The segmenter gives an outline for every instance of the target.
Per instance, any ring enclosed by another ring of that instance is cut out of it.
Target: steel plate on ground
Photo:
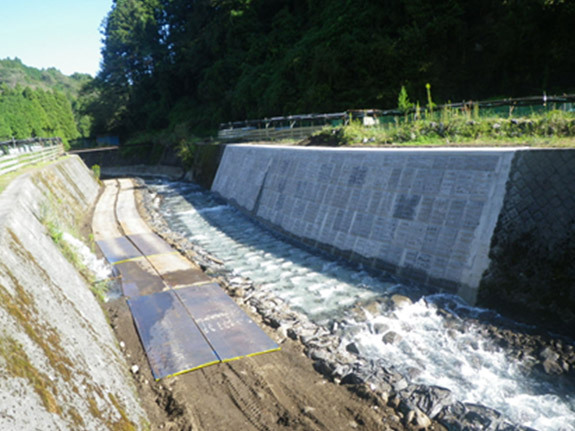
[[[121,262],[115,265],[122,278],[122,286],[124,295],[128,297],[142,296],[160,292],[168,288],[153,268],[145,258],[126,262]]]
[[[161,254],[146,257],[168,285],[173,288],[178,288],[191,285],[210,282],[211,278],[184,257],[178,254]]]
[[[218,358],[182,304],[172,291],[167,291],[147,296],[136,297],[128,300],[129,305],[139,334],[155,378],[158,379],[179,374],[209,365],[220,362]]]
[[[92,229],[95,241],[123,236],[116,225],[116,220],[114,212],[114,205],[118,189],[116,181],[104,180],[105,187],[104,190],[98,201],[94,211],[92,222]]]
[[[103,254],[110,263],[114,264],[114,263],[142,256],[141,252],[125,237],[115,237],[117,238],[104,239],[96,241]]]
[[[120,188],[120,192],[118,196],[116,207],[116,212],[118,216],[118,220],[124,231],[128,235],[134,234],[151,233],[151,231],[147,224],[141,218],[136,207],[134,192],[134,182],[130,179],[119,179]]]
[[[272,340],[265,333],[225,292],[217,283],[207,285],[186,287],[174,291],[179,297],[215,350],[222,361],[228,361],[267,352],[279,350],[278,345]]]
[[[145,256],[160,254],[171,253],[176,251],[166,242],[155,234],[153,233],[142,233],[140,234],[126,235]]]

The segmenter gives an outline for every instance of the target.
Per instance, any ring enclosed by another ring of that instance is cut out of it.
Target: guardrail
[[[258,141],[279,140],[290,139],[299,140],[307,138],[317,131],[320,131],[325,125],[319,126],[296,127],[252,129],[248,128],[230,129],[219,131],[218,138],[222,140],[243,140],[248,139],[252,141]]]
[[[61,138],[33,138],[24,140],[16,140],[0,142],[0,176],[30,165],[53,160],[64,154],[64,148]]]

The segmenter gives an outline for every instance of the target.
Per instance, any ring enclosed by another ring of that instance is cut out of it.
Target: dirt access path
[[[110,321],[133,373],[143,405],[147,412],[152,430],[260,430],[402,430],[419,428],[404,424],[403,415],[369,392],[336,384],[327,380],[313,368],[311,360],[304,355],[302,343],[281,335],[263,323],[260,316],[243,307],[250,316],[269,336],[281,346],[281,351],[211,366],[182,375],[155,382],[137,333],[125,297],[104,304]],[[108,214],[93,225],[94,232],[109,229],[119,234],[123,234],[123,226],[116,220],[117,211],[124,211],[126,207],[118,208],[118,194],[125,193],[134,194],[133,187],[119,187],[117,180],[108,180],[100,211],[107,208]],[[444,429],[436,424],[426,429]],[[120,201],[134,201],[133,196]]]

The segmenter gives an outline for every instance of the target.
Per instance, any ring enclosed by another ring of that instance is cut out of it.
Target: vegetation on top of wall
[[[533,114],[526,117],[483,117],[471,110],[461,112],[446,108],[424,118],[414,119],[396,117],[395,122],[367,128],[357,121],[342,127],[328,127],[319,132],[305,143],[315,145],[375,145],[444,146],[484,146],[488,145],[495,146],[507,145],[569,147],[575,147],[575,113],[561,111]]]

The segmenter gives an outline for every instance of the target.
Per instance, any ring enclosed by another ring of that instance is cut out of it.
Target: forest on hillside
[[[89,74],[75,73],[70,76],[65,75],[56,68],[39,69],[25,65],[19,58],[7,59],[0,59],[0,83],[5,84],[12,89],[17,85],[24,87],[30,87],[34,89],[53,90],[63,93],[72,103],[77,99],[82,88],[85,84],[93,79]]]
[[[0,59],[0,140],[16,138],[59,136],[66,141],[75,139],[79,137],[88,137],[91,133],[91,116],[84,112],[84,106],[89,101],[90,93],[82,91],[93,79],[90,75],[77,73],[70,76],[65,75],[56,68],[39,69],[25,65],[17,58],[11,59]]]
[[[561,93],[575,90],[575,39],[572,35],[575,21],[575,2],[562,0],[383,0],[373,2],[362,0],[116,0],[103,25],[104,43],[102,69],[87,91],[91,96],[87,112],[94,116],[94,130],[129,136],[136,132],[170,129],[182,124],[193,131],[214,129],[220,122],[279,115],[337,111],[356,108],[392,108],[396,106],[399,90],[404,85],[412,101],[425,102],[425,85],[430,82],[436,102]]]
[[[3,82],[0,86],[0,140],[19,139],[26,139],[32,137],[61,137],[66,144],[71,140],[78,138],[79,134],[70,102],[62,92],[17,86],[11,88]]]

